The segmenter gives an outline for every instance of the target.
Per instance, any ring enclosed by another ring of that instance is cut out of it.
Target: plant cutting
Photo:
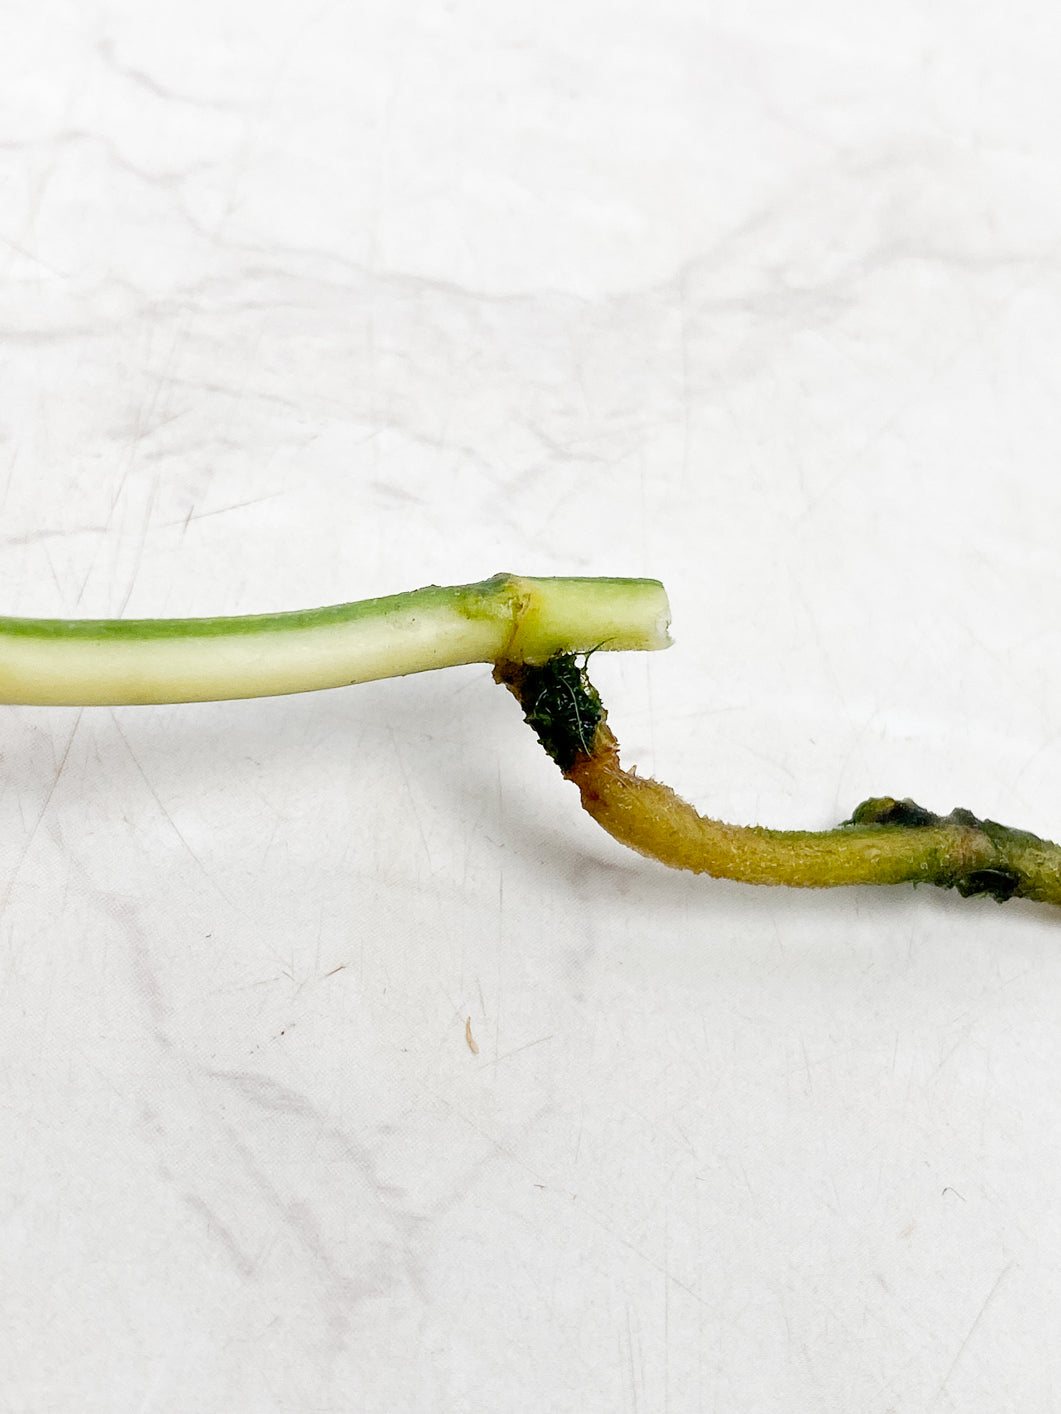
[[[513,693],[546,751],[579,791],[585,810],[618,841],[669,866],[753,884],[822,888],[845,884],[931,883],[960,892],[1061,904],[1061,846],[959,809],[943,817],[908,801],[883,796],[865,801],[840,826],[818,832],[726,824],[701,815],[666,785],[623,768],[601,699],[587,676],[586,662],[593,651],[654,650],[668,646],[669,608],[664,587],[655,579],[537,578],[501,574],[479,583],[449,587],[430,586],[401,594],[305,611],[222,618],[107,620],[0,618],[0,703],[29,705],[124,705],[233,699],[331,688],[461,664],[492,663],[495,679]]]

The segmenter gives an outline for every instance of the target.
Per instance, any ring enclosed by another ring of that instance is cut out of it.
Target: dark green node
[[[514,689],[523,707],[526,721],[532,727],[544,749],[565,773],[571,769],[579,757],[591,754],[596,730],[604,714],[601,699],[573,654],[558,654],[540,666],[527,664],[507,666],[504,678]]]

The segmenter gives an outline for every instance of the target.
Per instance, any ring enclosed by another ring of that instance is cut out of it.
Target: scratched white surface
[[[0,585],[4,613],[167,615],[290,608],[513,571],[655,574],[671,589],[677,647],[664,655],[594,660],[627,757],[727,818],[825,827],[874,792],[969,808],[1049,834],[1061,830],[1061,97],[1056,17],[1050,4],[560,3],[56,3],[7,0],[0,63]],[[0,710],[0,1410],[26,1414],[742,1411],[1052,1411],[1061,1406],[1061,929],[1047,910],[906,890],[803,895],[685,879],[624,853],[592,825],[483,668],[253,703],[115,710]]]

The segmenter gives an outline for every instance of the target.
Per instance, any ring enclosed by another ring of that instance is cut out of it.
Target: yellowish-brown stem
[[[517,697],[547,750],[580,791],[584,808],[614,839],[671,867],[754,884],[813,888],[852,884],[928,883],[955,888],[964,895],[990,894],[1001,902],[1014,896],[1061,904],[1061,848],[1050,842],[958,809],[947,816],[938,816],[910,802],[886,797],[863,802],[849,822],[827,831],[784,831],[755,826],[736,826],[702,816],[667,785],[624,769],[599,696],[573,658],[565,657],[539,668],[499,663],[494,673]]]

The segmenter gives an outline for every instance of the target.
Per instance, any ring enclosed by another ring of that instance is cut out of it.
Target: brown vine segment
[[[516,695],[530,724],[567,779],[578,786],[584,808],[614,839],[671,867],[754,884],[820,888],[846,884],[928,883],[955,889],[964,896],[987,894],[1001,902],[1017,897],[1061,904],[1061,849],[1051,842],[959,809],[942,817],[910,801],[884,797],[862,802],[849,821],[826,831],[787,831],[732,825],[703,816],[666,785],[621,767],[617,740],[608,726],[606,712],[582,665],[572,655],[559,655],[540,667],[502,661],[495,666],[495,678]]]

